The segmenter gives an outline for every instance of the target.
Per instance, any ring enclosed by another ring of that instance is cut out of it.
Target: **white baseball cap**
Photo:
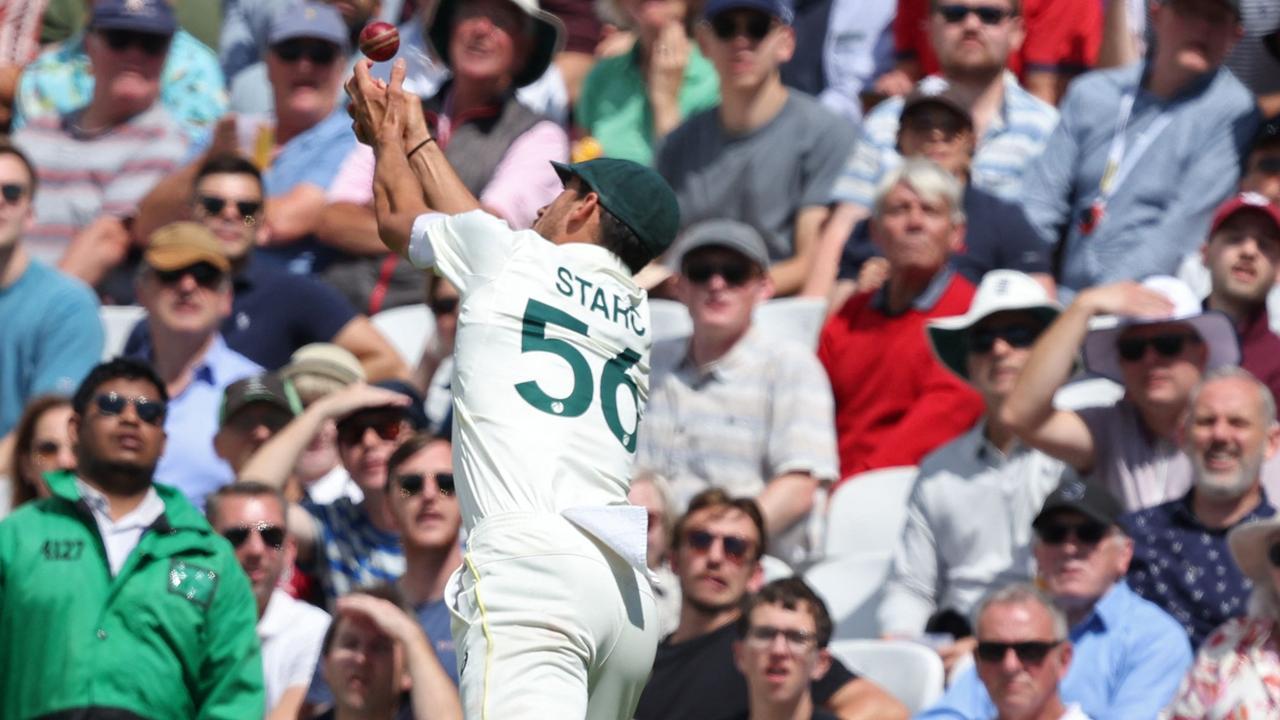
[[[927,323],[927,331],[931,345],[939,360],[956,375],[967,380],[968,333],[974,325],[993,314],[1006,311],[1028,311],[1039,317],[1046,327],[1059,315],[1059,306],[1050,298],[1042,285],[1027,274],[1015,270],[999,269],[984,274],[968,311],[963,315],[940,318]]]
[[[1174,306],[1172,313],[1164,318],[1121,316],[1105,316],[1098,318],[1085,340],[1083,350],[1085,367],[1092,372],[1120,383],[1124,382],[1116,341],[1126,329],[1137,326],[1166,323],[1185,323],[1191,325],[1206,344],[1208,351],[1204,373],[1222,366],[1239,364],[1241,354],[1236,330],[1227,315],[1217,311],[1204,311],[1200,301],[1186,283],[1171,276],[1159,275],[1149,277],[1142,281],[1143,286],[1166,297]]]

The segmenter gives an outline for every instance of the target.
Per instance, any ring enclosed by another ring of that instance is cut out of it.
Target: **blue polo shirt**
[[[1122,581],[1116,583],[1095,605],[1090,615],[1070,629],[1069,638],[1073,645],[1072,662],[1060,686],[1063,703],[1077,703],[1092,720],[1150,720],[1172,700],[1182,679],[1191,666],[1193,657],[1185,632],[1167,613],[1140,597]],[[937,704],[916,716],[924,720],[984,720],[997,717],[998,712],[972,665],[962,672]]]
[[[204,508],[204,497],[234,480],[234,474],[230,466],[215,454],[212,440],[218,429],[218,416],[225,388],[235,381],[262,371],[262,367],[229,348],[220,335],[215,335],[211,345],[195,369],[192,380],[179,395],[170,399],[165,425],[166,445],[155,472],[153,481],[178,488],[197,508]],[[151,346],[149,342],[130,356],[152,363]]]
[[[304,345],[316,342],[331,342],[357,313],[348,301],[332,287],[312,277],[291,274],[267,263],[251,261],[234,279],[232,312],[221,327],[222,336],[230,348],[267,369],[276,370],[288,363],[293,352]],[[126,344],[126,354],[135,354],[150,340],[145,320],[134,327]]]
[[[1020,206],[970,183],[965,187],[962,203],[966,219],[966,230],[963,249],[950,257],[951,266],[973,284],[980,284],[983,274],[994,269],[1010,269],[1028,273],[1052,273],[1052,260],[1049,249],[1042,242]],[[840,263],[838,278],[855,280],[861,267],[866,260],[883,254],[871,238],[869,220],[863,220],[856,225],[845,247]]]
[[[1223,621],[1245,615],[1252,584],[1236,564],[1228,547],[1227,534],[1231,528],[1208,528],[1195,516],[1192,507],[1193,490],[1181,498],[1125,515],[1119,522],[1134,541],[1134,556],[1128,571],[1128,582],[1135,592],[1159,606],[1181,623],[1196,649]],[[1274,516],[1275,512],[1264,493],[1260,504],[1239,521],[1237,525]]]

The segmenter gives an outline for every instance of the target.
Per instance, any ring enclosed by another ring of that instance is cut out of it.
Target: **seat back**
[[[905,704],[912,715],[934,704],[942,695],[944,687],[944,667],[937,652],[925,646],[905,640],[833,640],[829,648],[832,654],[857,674],[870,680]]]
[[[878,607],[884,597],[884,587],[890,568],[891,559],[887,556],[861,555],[825,559],[807,570],[804,575],[805,582],[826,602],[834,627],[833,636],[837,638],[874,638],[879,636]]]
[[[104,332],[104,340],[102,354],[102,360],[108,360],[118,355],[123,351],[129,336],[134,326],[146,316],[146,309],[140,306],[104,305],[99,308],[99,316]]]
[[[435,331],[435,318],[426,304],[414,304],[381,311],[371,317],[371,321],[394,348],[410,369],[415,368],[419,363],[422,353]]]
[[[837,488],[830,499],[828,514],[825,556],[829,558],[854,555],[892,556],[906,519],[907,502],[918,470],[913,466],[878,469],[852,476]]]

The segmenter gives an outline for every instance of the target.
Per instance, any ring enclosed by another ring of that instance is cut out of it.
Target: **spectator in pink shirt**
[[[433,97],[424,101],[424,109],[434,142],[438,142],[470,192],[478,198],[483,208],[517,228],[530,227],[540,207],[549,203],[561,190],[561,183],[549,163],[569,159],[569,140],[563,128],[518,102],[514,91],[537,80],[547,70],[563,29],[540,9],[529,14],[508,0],[445,0],[440,6],[430,30],[432,46],[438,48],[453,75]],[[379,240],[372,205],[373,154],[367,146],[358,146],[345,160],[328,192],[329,203],[320,220],[320,238],[324,243],[360,256],[327,271],[325,276],[360,307],[371,313],[394,305],[421,302],[421,275],[404,262],[396,263]]]

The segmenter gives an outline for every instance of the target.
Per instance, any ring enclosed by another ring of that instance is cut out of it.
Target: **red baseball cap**
[[[1280,231],[1280,207],[1270,201],[1263,195],[1253,192],[1243,192],[1229,199],[1216,209],[1212,222],[1210,232],[1210,236],[1217,232],[1222,224],[1237,213],[1242,211],[1249,210],[1257,211],[1265,214]]]

